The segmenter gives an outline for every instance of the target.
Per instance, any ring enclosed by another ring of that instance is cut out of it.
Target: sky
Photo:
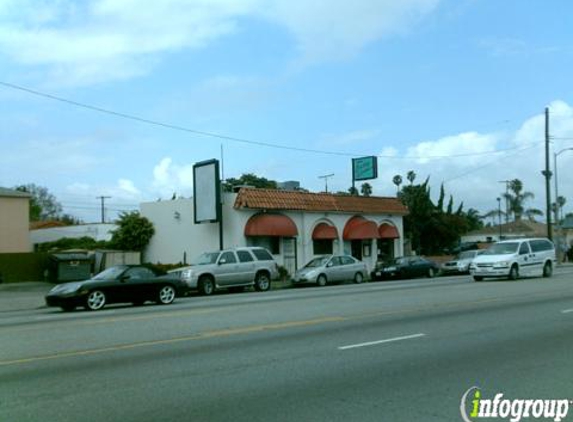
[[[545,124],[544,109],[549,108],[551,168],[557,152],[558,192],[568,200],[563,211],[573,212],[573,146],[573,31],[570,24],[573,3],[566,0],[535,1],[509,0],[169,0],[154,3],[129,0],[0,0],[0,187],[33,183],[50,189],[68,213],[90,223],[101,219],[99,196],[106,196],[107,219],[124,210],[137,209],[141,202],[192,196],[192,164],[209,159],[222,159],[224,179],[250,173],[280,181],[295,180],[312,192],[324,191],[327,173],[329,191],[347,190],[351,185],[351,159],[363,156],[378,156],[379,178],[370,182],[375,196],[396,196],[393,175],[415,171],[417,184],[428,178],[434,200],[442,184],[455,203],[484,213],[497,208],[497,199],[506,190],[503,181],[518,178],[535,197],[527,206],[545,210]],[[550,194],[556,195],[553,177]]]

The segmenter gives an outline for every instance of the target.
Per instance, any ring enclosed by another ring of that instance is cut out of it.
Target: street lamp
[[[555,189],[555,221],[557,225],[559,221],[559,207],[557,202],[558,196],[558,184],[557,163],[557,157],[561,154],[566,151],[573,150],[573,147],[569,147],[563,149],[556,153],[554,153],[554,159]]]
[[[498,215],[499,233],[499,239],[501,242],[502,234],[501,215],[501,198],[499,197],[497,197],[498,207]]]

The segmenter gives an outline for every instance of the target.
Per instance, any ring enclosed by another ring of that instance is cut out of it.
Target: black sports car
[[[108,303],[132,303],[139,306],[146,301],[153,301],[160,304],[169,304],[173,302],[176,296],[181,295],[185,292],[185,285],[180,279],[173,276],[160,276],[149,268],[142,266],[119,265],[107,269],[88,280],[77,282],[64,283],[56,286],[45,296],[47,306],[61,307],[65,311],[71,311],[77,307],[82,306],[89,310],[100,310]]]
[[[396,258],[389,262],[377,264],[371,275],[371,280],[398,279],[421,277],[433,277],[439,273],[439,265],[432,261],[418,256],[414,256],[410,257],[404,257]]]

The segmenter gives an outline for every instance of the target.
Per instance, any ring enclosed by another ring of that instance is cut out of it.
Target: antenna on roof
[[[325,192],[328,193],[328,178],[334,176],[334,173],[330,174],[324,175],[321,176],[319,176],[317,177],[325,180]]]

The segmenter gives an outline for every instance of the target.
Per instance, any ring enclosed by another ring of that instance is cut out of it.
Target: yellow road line
[[[551,296],[547,293],[533,294],[517,295],[509,297],[486,298],[470,302],[453,302],[439,305],[415,307],[407,309],[399,309],[367,313],[345,317],[341,316],[331,316],[307,320],[291,321],[277,323],[225,329],[204,332],[189,336],[177,337],[169,339],[140,342],[88,350],[57,353],[50,355],[39,356],[19,359],[0,361],[0,366],[14,365],[72,357],[85,356],[153,346],[170,344],[212,338],[231,336],[251,333],[317,325],[329,323],[342,322],[385,316],[416,313],[425,311],[446,310],[468,307],[489,303],[502,303],[512,299],[536,296]],[[207,313],[211,310],[198,310],[189,312],[181,311],[181,315],[197,313]],[[107,322],[125,321],[125,318],[108,318]],[[154,319],[153,315],[148,316],[138,316],[131,319]],[[97,321],[84,321],[81,323],[101,323]],[[173,316],[173,313],[167,313],[160,316]]]
[[[85,356],[152,346],[163,345],[184,342],[209,338],[223,337],[272,330],[277,330],[296,327],[309,326],[331,322],[337,322],[344,321],[346,318],[338,317],[327,317],[317,319],[297,321],[263,325],[248,326],[243,328],[227,329],[211,331],[190,336],[178,337],[169,339],[141,342],[88,350],[58,353],[50,355],[40,356],[4,361],[0,361],[0,366],[5,366],[29,363],[73,357]]]

